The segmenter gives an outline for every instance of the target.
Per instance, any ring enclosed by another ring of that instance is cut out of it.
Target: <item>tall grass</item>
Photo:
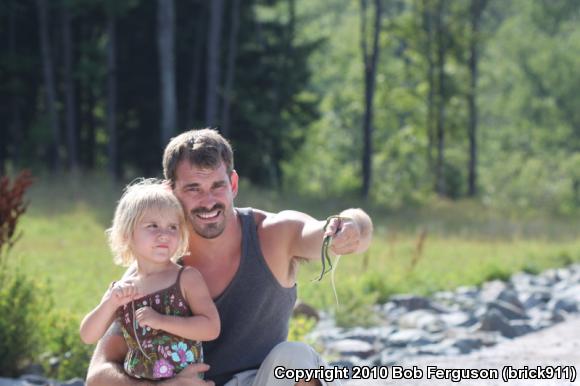
[[[328,275],[321,283],[312,282],[321,269],[318,262],[303,265],[299,275],[299,297],[316,306],[333,310],[347,309],[350,298],[360,302],[385,301],[392,293],[405,292],[424,294],[461,285],[474,285],[493,278],[504,278],[519,270],[534,272],[580,260],[580,227],[572,218],[496,212],[474,201],[454,202],[435,201],[427,207],[391,211],[346,198],[300,198],[290,192],[279,193],[257,189],[242,181],[236,204],[240,206],[253,206],[272,211],[291,208],[307,212],[321,219],[348,207],[363,207],[369,212],[375,224],[374,240],[368,252],[363,255],[343,256],[335,273],[340,305],[336,306]],[[112,183],[102,176],[90,175],[73,179],[69,177],[38,179],[29,194],[30,206],[20,225],[23,235],[12,252],[12,261],[42,280],[49,280],[57,295],[57,306],[82,315],[97,302],[110,281],[117,279],[124,270],[114,265],[103,232],[109,225],[116,202],[120,196],[122,185]]]

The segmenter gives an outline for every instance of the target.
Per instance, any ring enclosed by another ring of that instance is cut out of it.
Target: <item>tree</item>
[[[174,41],[175,31],[175,21],[174,0],[158,0],[157,18],[158,34],[158,44],[161,91],[161,131],[160,144],[166,144],[172,136],[177,126],[177,102],[175,78],[175,45]]]
[[[227,136],[230,130],[230,108],[233,95],[234,80],[236,59],[238,47],[238,36],[240,13],[240,0],[233,0],[234,2],[232,9],[231,22],[231,27],[228,45],[228,54],[226,74],[224,89],[224,98],[222,112],[222,133]]]
[[[363,182],[362,187],[362,196],[366,199],[369,193],[371,183],[372,165],[372,151],[373,99],[375,90],[376,78],[376,69],[379,53],[379,37],[381,26],[381,15],[382,9],[381,0],[375,0],[374,25],[372,32],[372,47],[370,53],[368,48],[367,41],[366,19],[367,17],[367,0],[361,0],[361,6],[360,10],[361,14],[361,41],[360,41],[363,57],[364,68],[365,110],[363,121],[363,129],[364,141],[362,159]]]
[[[436,65],[438,82],[437,97],[437,113],[436,128],[437,156],[435,173],[436,183],[435,190],[440,196],[444,196],[446,192],[445,163],[445,113],[447,93],[445,79],[445,67],[447,44],[447,33],[445,29],[444,19],[445,15],[445,4],[446,0],[439,0],[436,9],[435,23],[437,44]]]
[[[468,127],[469,149],[468,180],[468,195],[472,197],[477,194],[477,128],[478,118],[477,101],[478,63],[479,57],[480,25],[481,17],[488,0],[471,0],[470,17],[470,21],[471,35],[469,43],[469,59],[470,87],[468,94],[469,122]]]
[[[203,69],[203,52],[205,37],[203,33],[207,24],[206,19],[206,7],[202,7],[197,18],[194,37],[193,52],[191,63],[190,80],[187,98],[186,115],[186,125],[188,128],[192,128],[196,119],[196,110],[198,110],[198,100],[201,74]]]
[[[114,179],[118,179],[120,172],[118,153],[118,137],[116,119],[117,91],[117,73],[116,42],[117,38],[116,33],[116,19],[115,12],[110,6],[107,11],[107,66],[107,131],[109,140],[108,145],[108,169],[110,176]]]
[[[62,32],[64,55],[64,75],[66,131],[67,155],[69,169],[76,173],[78,166],[78,147],[77,140],[78,132],[76,112],[77,101],[73,76],[73,43],[71,33],[71,12],[68,4],[63,4],[61,8],[62,12]]]
[[[223,0],[212,0],[210,7],[210,29],[208,37],[207,79],[206,94],[206,112],[205,117],[206,125],[211,126],[216,126],[216,121],[218,109],[219,95],[218,91],[220,83],[220,60],[221,38],[223,15],[224,6],[223,5]]]
[[[435,85],[435,65],[433,57],[434,38],[433,29],[433,9],[432,0],[422,0],[422,26],[426,35],[423,49],[425,58],[427,63],[427,76],[428,88],[427,105],[426,126],[428,142],[428,152],[427,157],[429,167],[433,166],[433,147],[435,142],[434,127],[434,107]]]
[[[48,2],[44,0],[36,0],[39,26],[38,30],[40,41],[42,57],[44,85],[46,109],[48,111],[50,124],[52,131],[52,139],[50,163],[53,171],[60,171],[61,167],[60,144],[61,146],[61,131],[59,119],[56,106],[57,102],[50,41],[48,22]]]

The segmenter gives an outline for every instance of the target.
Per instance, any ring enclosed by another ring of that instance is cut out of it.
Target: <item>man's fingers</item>
[[[356,240],[350,240],[345,242],[333,244],[332,243],[331,248],[332,252],[339,255],[343,255],[352,253],[357,250],[358,247],[360,242],[357,238]]]
[[[208,371],[210,367],[208,364],[204,363],[192,363],[183,370],[183,372],[189,372],[197,374],[198,373],[202,373]]]
[[[192,385],[214,386],[216,384],[212,381],[206,381],[199,378],[198,374],[206,372],[210,366],[204,363],[193,363],[188,366],[177,375],[176,378],[184,378],[193,381]]]
[[[324,236],[335,236],[340,229],[340,228],[342,221],[338,218],[332,218],[327,226],[325,231]]]

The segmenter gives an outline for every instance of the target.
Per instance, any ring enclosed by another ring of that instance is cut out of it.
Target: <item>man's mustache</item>
[[[212,212],[216,210],[224,210],[225,208],[226,207],[222,204],[216,204],[210,209],[202,207],[192,209],[190,212],[192,215],[203,214]]]

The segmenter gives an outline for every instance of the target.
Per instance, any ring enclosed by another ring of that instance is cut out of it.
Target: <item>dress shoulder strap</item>
[[[183,265],[182,265],[179,270],[176,279],[175,285],[179,287],[180,289],[180,280],[182,272],[183,272],[186,267]]]

